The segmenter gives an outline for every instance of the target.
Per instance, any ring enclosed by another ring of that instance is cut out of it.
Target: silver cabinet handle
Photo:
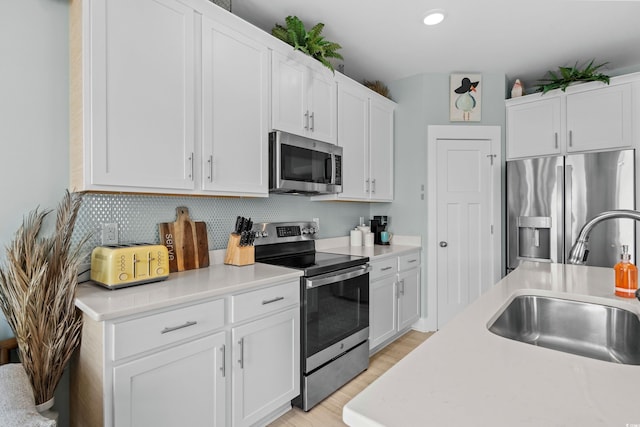
[[[310,115],[310,129],[313,133],[314,129],[314,113],[313,111]]]
[[[367,194],[370,190],[370,186],[369,185],[370,181],[371,180],[367,179],[365,181],[365,191]]]
[[[225,345],[222,345],[220,349],[222,354],[222,358],[220,370],[222,373],[222,377],[225,377],[226,375],[226,350]]]
[[[188,321],[181,325],[170,327],[166,327],[159,333],[163,334],[175,331],[181,329],[196,325],[198,321]]]
[[[571,147],[573,146],[572,141],[572,130],[570,130],[569,133],[569,146]]]
[[[374,193],[375,193],[375,187],[376,189],[375,183],[376,185],[376,179],[374,179],[372,181],[371,180],[372,188],[371,192]]]
[[[238,344],[240,345],[240,357],[238,361],[239,364],[241,369],[245,368],[244,367],[244,338],[241,338],[239,342],[238,340]]]
[[[304,113],[305,123],[304,128],[305,130],[309,130],[309,112],[308,110]]]
[[[558,134],[556,131],[554,134],[555,147],[557,150],[558,146]]]
[[[192,182],[194,179],[194,153],[192,152],[188,158],[188,159],[190,166],[189,177]]]
[[[262,305],[265,305],[273,303],[279,301],[284,300],[284,297],[280,296],[269,300],[264,300],[262,301]]]
[[[208,161],[209,170],[209,174],[208,178],[209,182],[213,182],[213,157],[214,156],[210,155]]]
[[[394,267],[389,266],[387,267],[381,268],[381,271],[386,271],[391,269]]]
[[[444,247],[443,248],[448,246],[448,243],[445,241],[441,241],[439,244],[440,247]]]
[[[403,295],[405,294],[405,286],[404,279],[401,279],[399,283],[401,286],[400,294]]]

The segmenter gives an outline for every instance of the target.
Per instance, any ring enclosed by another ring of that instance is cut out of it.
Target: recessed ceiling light
[[[435,9],[427,12],[423,20],[424,24],[429,26],[438,24],[442,22],[445,18],[446,15],[444,10],[440,9]]]

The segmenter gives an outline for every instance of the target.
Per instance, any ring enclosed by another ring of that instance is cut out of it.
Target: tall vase
[[[58,422],[58,412],[53,410],[52,409],[54,405],[55,401],[55,397],[52,398],[45,402],[36,406],[36,410],[44,417],[54,421]]]

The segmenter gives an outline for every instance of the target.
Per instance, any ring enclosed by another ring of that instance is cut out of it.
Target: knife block
[[[229,237],[228,244],[224,260],[224,264],[240,266],[255,264],[255,255],[254,246],[239,246],[241,236],[237,234],[231,233]]]

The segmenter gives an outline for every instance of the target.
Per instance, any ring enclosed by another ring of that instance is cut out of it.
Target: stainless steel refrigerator
[[[587,221],[603,211],[614,209],[635,209],[635,181],[634,150],[615,151],[507,161],[507,179],[507,273],[526,260],[564,263],[581,228]],[[613,219],[601,223],[595,227],[589,238],[589,255],[586,265],[612,267],[618,262],[622,244],[629,245],[630,253],[635,261],[635,221],[628,219]]]

